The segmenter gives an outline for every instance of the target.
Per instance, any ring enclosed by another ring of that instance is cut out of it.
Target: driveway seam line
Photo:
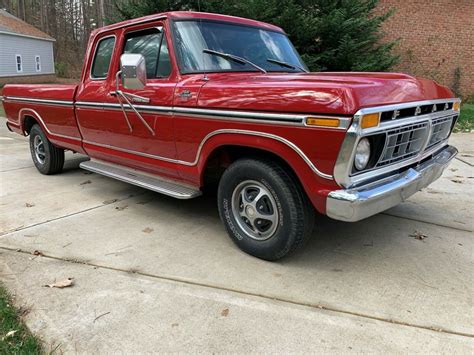
[[[370,319],[392,324],[431,331],[465,337],[474,338],[474,334],[455,331],[443,328],[439,328],[431,326],[427,326],[400,321],[393,319],[388,319],[377,316],[341,309],[325,305],[318,304],[314,304],[307,302],[300,302],[279,297],[265,295],[254,292],[250,292],[231,288],[217,285],[211,285],[195,281],[165,276],[155,275],[136,270],[133,274],[171,282],[179,283],[212,289],[225,291],[264,299],[274,301],[300,306],[306,307],[318,310],[324,310],[336,313],[345,314],[366,319]],[[51,255],[43,254],[41,257],[74,264],[80,264],[93,267],[130,274],[130,270],[126,270],[118,268],[96,264],[85,261],[70,259],[66,259]],[[31,252],[24,250],[0,246],[0,248],[9,251],[22,253],[31,256]]]
[[[20,170],[31,168],[35,167],[33,166],[27,166],[29,167],[13,168],[14,169],[1,170],[0,173],[15,171]]]
[[[394,215],[387,212],[381,212],[380,214],[395,218],[411,220],[412,221],[424,223],[433,225],[450,229],[457,230],[465,232],[470,232],[471,234],[474,230],[465,229],[458,227],[450,226],[433,222],[421,220],[404,216]]]
[[[464,163],[472,167],[474,167],[474,165],[465,160],[458,157],[455,157],[455,159]]]
[[[86,209],[61,216],[48,220],[36,223],[31,225],[19,227],[14,229],[3,232],[0,232],[0,237],[8,236],[8,235],[35,227],[52,222],[60,220],[66,218],[74,216],[87,212],[103,207],[127,200],[131,198],[139,196],[145,193],[146,192],[140,193],[133,195],[127,197],[122,199],[118,199],[112,203],[97,205]]]

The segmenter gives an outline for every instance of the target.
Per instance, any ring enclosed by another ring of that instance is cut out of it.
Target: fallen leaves
[[[112,204],[118,201],[118,199],[110,199],[112,200],[108,200],[101,202],[105,205]]]
[[[45,285],[45,287],[56,288],[61,288],[71,287],[74,283],[74,279],[72,278],[68,278],[63,280],[55,282],[51,284]]]
[[[13,330],[8,332],[7,332],[5,336],[3,338],[2,336],[2,341],[3,341],[9,338],[14,336],[18,331],[19,330]]]
[[[224,308],[221,312],[221,316],[226,317],[229,315],[229,310],[227,307],[225,310]]]
[[[35,250],[32,254],[36,256],[44,256],[44,255],[41,251],[37,250]]]
[[[155,230],[153,229],[148,227],[144,229],[143,228],[142,232],[149,234]]]
[[[25,203],[25,207],[30,208],[35,206],[35,204],[33,203]]]
[[[412,234],[409,236],[417,240],[424,241],[424,239],[428,238],[429,237],[425,234],[421,232],[416,230],[413,234]]]
[[[451,178],[451,181],[455,183],[462,184],[464,183],[464,180],[458,177],[454,177],[456,178]]]
[[[128,205],[123,205],[125,206],[119,206],[115,207],[115,210],[122,211],[126,209],[127,207],[128,209]]]
[[[79,185],[83,185],[90,184],[93,182],[91,180],[87,180],[85,181],[80,183]]]

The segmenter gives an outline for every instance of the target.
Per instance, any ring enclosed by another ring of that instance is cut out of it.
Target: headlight
[[[361,170],[365,169],[369,161],[371,152],[371,148],[369,140],[366,138],[362,138],[359,142],[356,148],[355,159],[354,164],[356,169],[360,171]]]

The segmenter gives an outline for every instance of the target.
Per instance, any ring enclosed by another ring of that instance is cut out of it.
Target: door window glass
[[[91,77],[95,79],[105,79],[108,74],[111,60],[115,43],[115,37],[108,37],[101,40],[97,45],[95,55],[91,72]]]
[[[164,33],[161,28],[154,28],[148,30],[130,33],[126,38],[124,50],[123,53],[141,54],[144,56],[146,65],[147,74],[147,78],[161,78],[169,76],[171,69],[168,47]]]

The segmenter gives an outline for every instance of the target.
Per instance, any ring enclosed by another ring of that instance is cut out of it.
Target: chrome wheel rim
[[[247,180],[239,184],[234,190],[232,197],[232,209],[233,215],[239,226],[245,233],[250,238],[261,241],[271,238],[275,233],[277,229],[279,220],[279,214],[276,201],[268,188],[259,182],[251,180]]]
[[[44,143],[40,136],[37,134],[34,138],[33,143],[34,153],[37,160],[40,164],[44,164],[46,159],[46,155]]]

